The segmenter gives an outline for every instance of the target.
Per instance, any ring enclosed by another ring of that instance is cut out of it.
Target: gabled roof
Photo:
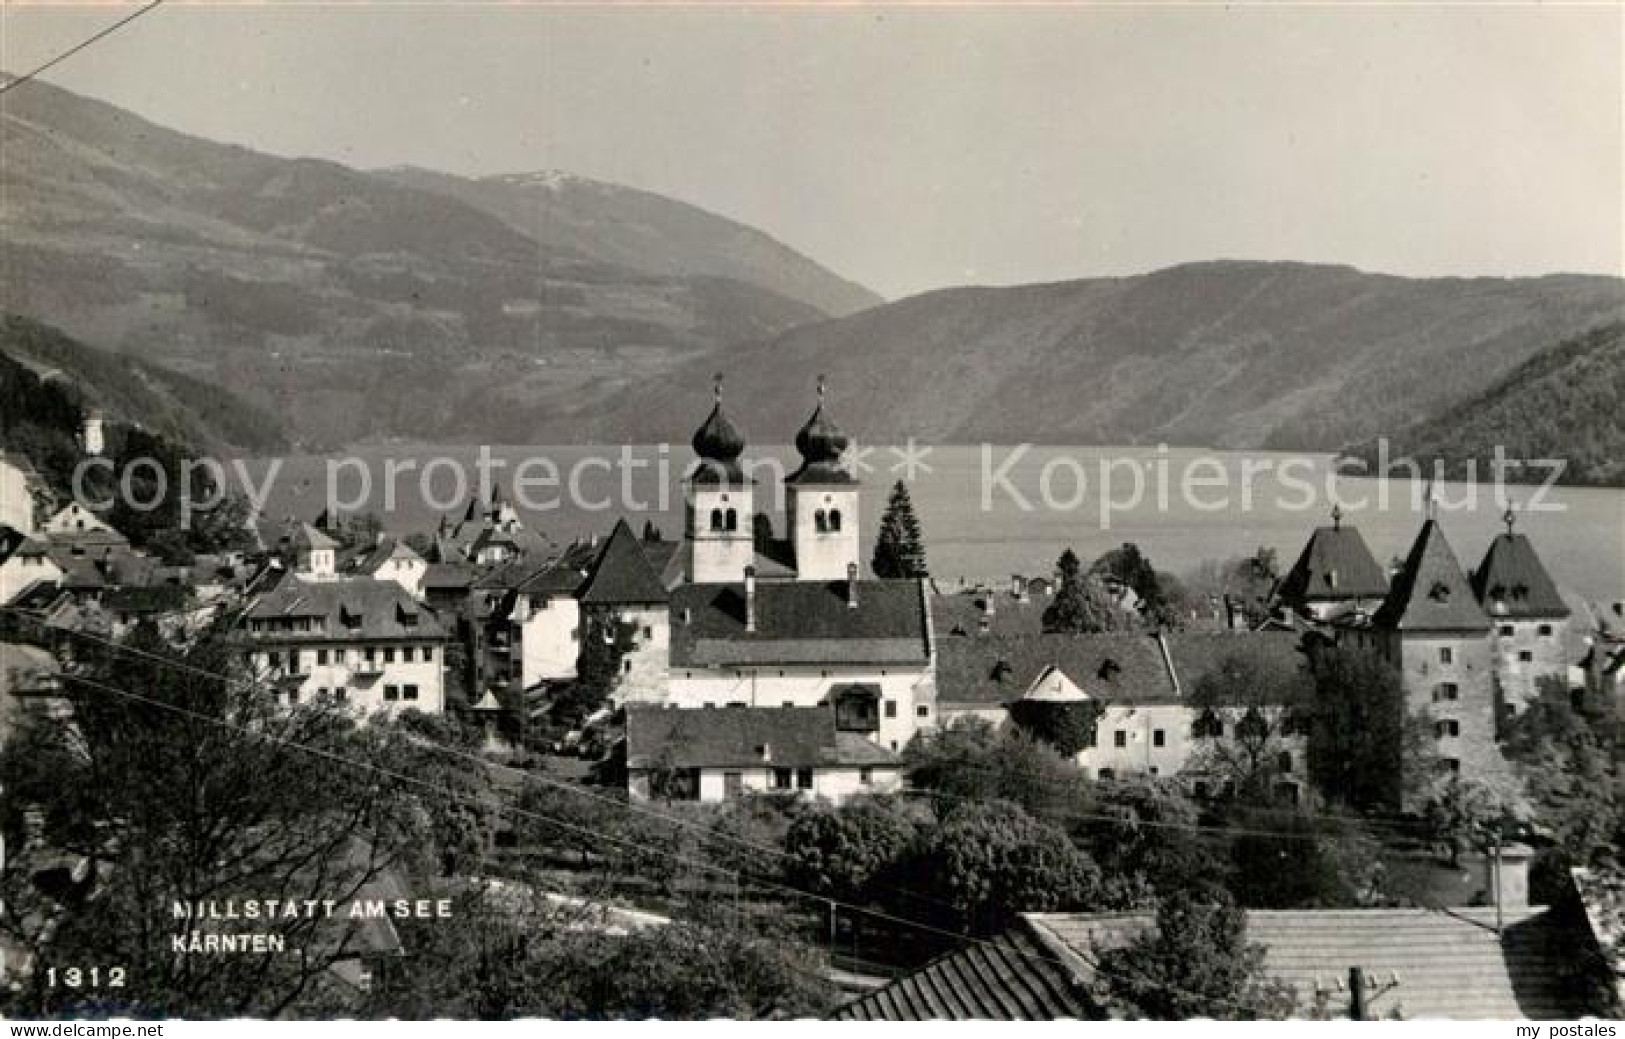
[[[1445,631],[1484,632],[1489,630],[1490,624],[1437,521],[1431,518],[1425,521],[1387,597],[1373,616],[1373,622],[1381,627],[1414,631]]]
[[[856,734],[838,734],[833,706],[806,707],[681,709],[640,706],[627,708],[627,766],[634,769],[751,767],[800,768],[806,767],[896,765],[900,759],[894,754]]]
[[[1093,1004],[1068,966],[1052,954],[1026,924],[1018,924],[987,941],[974,941],[844,1005],[831,1015],[834,1020],[882,1021],[969,1020],[1028,1021],[1090,1018]]]
[[[1247,910],[1247,941],[1265,946],[1264,972],[1296,989],[1302,1006],[1312,1006],[1317,989],[1328,993],[1333,1012],[1348,1010],[1347,978],[1350,966],[1361,966],[1373,984],[1368,1010],[1372,1019],[1398,1012],[1408,1019],[1452,1019],[1579,1018],[1591,1011],[1571,982],[1577,950],[1587,939],[1563,914],[1541,907],[1505,908],[1503,934],[1497,934],[1495,907],[1458,909]],[[1084,979],[1093,973],[1097,950],[1121,945],[1155,925],[1150,914],[1033,913],[1023,916],[1054,956],[1070,960]]]
[[[1520,533],[1509,532],[1495,536],[1483,561],[1471,578],[1474,592],[1484,610],[1496,618],[1561,618],[1569,616],[1571,611],[1538,556],[1528,536]]]
[[[303,522],[298,525],[290,540],[291,546],[297,549],[319,550],[339,548],[338,542],[313,525],[307,522]]]
[[[1356,528],[1339,524],[1317,528],[1295,563],[1281,583],[1277,593],[1283,601],[1296,605],[1311,601],[1362,599],[1381,599],[1389,590],[1389,581]]]
[[[1028,701],[1043,702],[1075,702],[1092,698],[1067,676],[1065,672],[1055,665],[1050,665],[1031,683],[1021,698]]]
[[[1301,650],[1303,636],[1296,630],[1272,629],[1252,631],[1171,632],[1165,638],[1182,693],[1188,697],[1203,677],[1218,670],[1230,657],[1242,654],[1285,671],[1303,669],[1306,660]]]
[[[672,667],[704,667],[746,665],[852,663],[922,666],[928,659],[928,634],[921,586],[916,580],[874,580],[857,582],[857,607],[848,605],[847,582],[756,582],[756,631],[746,632],[744,586],[738,583],[681,585],[671,595]]]
[[[978,635],[946,637],[937,642],[937,690],[940,703],[1001,705],[1020,698],[1051,668],[1057,668],[1087,697],[1111,703],[1177,702],[1178,698],[1172,672],[1155,636],[1141,633],[1078,635],[1056,633],[1021,636]]]
[[[1017,598],[1006,588],[972,592],[937,593],[932,596],[932,623],[939,639],[957,635],[977,634],[982,631],[983,621],[987,621],[987,633],[998,636],[1011,635],[1040,635],[1043,630],[1042,615],[1053,600],[1048,596]],[[993,608],[991,613],[986,609],[990,604]]]
[[[606,606],[668,602],[669,594],[661,580],[659,571],[652,565],[639,540],[624,519],[619,520],[592,567],[590,575],[580,594],[580,601],[585,605]]]
[[[353,564],[356,570],[370,574],[376,573],[385,563],[393,559],[423,562],[422,557],[403,540],[390,536],[385,536],[368,551],[358,557]]]

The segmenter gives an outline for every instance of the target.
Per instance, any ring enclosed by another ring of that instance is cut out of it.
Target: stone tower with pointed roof
[[[743,473],[739,460],[745,448],[744,437],[723,411],[720,375],[715,384],[713,409],[691,440],[698,461],[689,476],[685,520],[685,535],[689,556],[688,578],[695,583],[722,583],[743,581],[746,568],[754,563],[754,483]]]
[[[1386,598],[1371,620],[1379,651],[1399,670],[1409,712],[1426,716],[1442,770],[1473,779],[1504,772],[1506,765],[1495,742],[1499,705],[1490,635],[1492,626],[1431,509]]]
[[[1518,710],[1538,695],[1538,684],[1543,677],[1567,677],[1567,636],[1571,611],[1543,564],[1528,536],[1515,530],[1516,513],[1509,507],[1505,516],[1506,532],[1495,537],[1472,578],[1474,594],[1494,626],[1492,637],[1498,679],[1508,710]]]
[[[859,529],[860,485],[845,466],[844,457],[851,440],[825,413],[825,388],[821,378],[818,385],[818,402],[814,412],[796,436],[795,445],[802,458],[802,466],[785,480],[787,513],[798,581],[846,581],[852,566],[860,566]]]

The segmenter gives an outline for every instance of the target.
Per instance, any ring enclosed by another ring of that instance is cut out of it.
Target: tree
[[[1224,560],[1206,560],[1191,573],[1187,582],[1192,595],[1217,600],[1227,599],[1239,605],[1249,624],[1257,624],[1268,618],[1270,611],[1270,597],[1280,577],[1278,555],[1274,548],[1260,546],[1252,555]]]
[[[1011,924],[1020,912],[1083,910],[1094,908],[1101,884],[1100,871],[1091,858],[1075,846],[1063,830],[1034,819],[1018,808],[995,804],[968,804],[955,811],[927,836],[922,853],[912,870],[939,908],[939,918],[944,925],[974,935],[994,935]],[[916,904],[899,905],[899,915],[918,911]]]
[[[1008,708],[1013,722],[1024,732],[1052,747],[1064,758],[1074,759],[1084,748],[1095,746],[1097,723],[1105,707],[1097,700],[1056,701],[1023,699],[1011,703]]]
[[[957,719],[947,727],[918,733],[903,750],[904,766],[911,786],[934,793],[939,815],[947,815],[965,801],[998,802],[1016,806],[1033,817],[1065,828],[1090,804],[1090,784],[1075,762],[1061,756],[1053,747],[1017,730],[998,731],[991,723],[974,717]]]
[[[1090,570],[1090,574],[1113,579],[1133,590],[1140,602],[1140,612],[1147,622],[1161,628],[1181,628],[1184,622],[1178,602],[1164,586],[1173,580],[1157,572],[1149,559],[1145,557],[1135,543],[1125,543],[1118,548],[1108,551],[1096,560]]]
[[[1257,804],[1274,799],[1276,780],[1302,767],[1302,753],[1295,737],[1305,729],[1314,689],[1306,670],[1295,662],[1288,664],[1256,648],[1242,647],[1228,653],[1199,679],[1190,696],[1201,738],[1187,770],[1212,777],[1233,788],[1237,797]]]
[[[406,742],[392,726],[359,727],[319,699],[288,708],[248,680],[230,643],[213,635],[185,653],[171,648],[150,627],[138,627],[120,650],[87,641],[76,647],[77,668],[63,686],[72,718],[42,714],[0,752],[0,776],[8,804],[30,805],[44,823],[38,847],[44,853],[81,858],[95,882],[68,894],[37,889],[27,854],[8,856],[0,887],[8,911],[0,925],[37,956],[36,981],[50,965],[120,964],[140,983],[130,1014],[199,1017],[275,1017],[299,1013],[327,996],[330,965],[355,953],[355,935],[319,916],[261,921],[254,930],[278,935],[300,954],[174,955],[170,937],[199,925],[175,917],[174,904],[261,898],[350,900],[390,870],[406,869],[428,836],[415,786],[398,777],[411,775]],[[58,1017],[77,993],[40,984],[20,994],[6,1013]]]
[[[1308,654],[1314,688],[1309,737],[1310,768],[1314,782],[1325,799],[1365,811],[1394,811],[1405,805],[1419,803],[1436,768],[1433,744],[1427,718],[1406,711],[1404,690],[1397,671],[1373,651],[1325,644]]]
[[[1230,819],[1238,829],[1231,846],[1231,891],[1238,903],[1249,908],[1273,909],[1348,908],[1371,904],[1381,872],[1376,841],[1357,823],[1243,810]]]
[[[1500,775],[1469,778],[1450,773],[1436,776],[1424,804],[1422,818],[1428,835],[1446,850],[1451,866],[1457,866],[1464,852],[1486,853],[1522,835],[1530,818],[1529,807],[1520,783],[1510,776]]]
[[[1219,883],[1223,875],[1222,838],[1200,832],[1200,811],[1175,782],[1144,776],[1096,785],[1096,802],[1079,833],[1081,842],[1102,869],[1106,884],[1103,901],[1114,908],[1131,909],[1153,906],[1157,898],[1182,890],[1188,891]]]
[[[1108,1007],[1131,1015],[1156,1020],[1183,1020],[1202,1018],[1230,1020],[1281,1019],[1292,1016],[1296,1007],[1291,988],[1269,978],[1263,971],[1264,947],[1247,941],[1245,916],[1229,899],[1209,892],[1195,894],[1180,892],[1166,898],[1157,909],[1155,927],[1121,947],[1097,948],[1097,984]]]
[[[1120,612],[1098,587],[1083,576],[1079,559],[1070,548],[1064,551],[1057,561],[1058,581],[1054,596],[1042,615],[1042,624],[1044,632],[1080,634],[1119,630],[1122,626]]]
[[[902,805],[857,797],[836,808],[825,808],[805,814],[792,823],[782,843],[788,856],[785,872],[790,885],[843,901],[864,902],[877,897],[871,886],[907,856],[920,836],[922,821],[911,818]]]
[[[603,706],[612,697],[620,682],[624,657],[633,648],[636,626],[612,612],[593,611],[587,615],[577,659],[577,677],[554,701],[551,711],[553,718],[562,724],[574,726]]]
[[[921,528],[905,483],[898,479],[891,492],[886,509],[882,517],[871,565],[876,576],[884,579],[928,577],[928,569]]]

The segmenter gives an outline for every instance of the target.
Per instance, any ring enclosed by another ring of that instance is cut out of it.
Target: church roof
[[[1570,610],[1538,556],[1527,535],[1508,531],[1495,537],[1483,561],[1472,577],[1473,589],[1483,609],[1495,618],[1562,618],[1570,615]]]
[[[803,459],[801,467],[786,479],[786,484],[849,484],[857,482],[843,463],[843,457],[851,442],[849,437],[826,415],[820,387],[820,402],[795,438],[795,444]]]
[[[1388,595],[1373,617],[1373,622],[1381,627],[1419,631],[1450,631],[1485,632],[1491,626],[1436,519],[1429,518],[1424,523]]]
[[[689,478],[699,483],[737,482],[742,479],[738,461],[746,446],[743,434],[727,416],[723,408],[719,375],[713,408],[706,419],[693,435],[691,445],[699,461]]]
[[[912,580],[870,580],[857,582],[857,607],[848,605],[847,581],[758,581],[756,588],[756,631],[746,632],[744,586],[738,583],[681,585],[671,595],[672,667],[703,667],[784,664],[892,664],[917,667],[928,661],[928,632],[920,583]]]
[[[668,602],[669,594],[656,569],[644,551],[643,546],[623,517],[617,524],[593,565],[579,597],[584,605],[608,606]]]
[[[1277,591],[1284,602],[1298,604],[1313,600],[1381,599],[1390,589],[1387,576],[1374,558],[1358,529],[1338,524],[1317,528]]]

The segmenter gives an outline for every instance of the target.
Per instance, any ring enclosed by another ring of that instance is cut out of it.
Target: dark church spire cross
[[[1340,529],[1340,525],[1343,514],[1340,503],[1334,503],[1331,513],[1331,518],[1333,522],[1333,529],[1336,530]]]
[[[724,379],[723,373],[719,372],[714,374],[713,379],[713,394],[715,402],[720,403],[722,398],[722,390]]]
[[[1503,522],[1507,529],[1507,533],[1509,537],[1513,534],[1516,521],[1516,503],[1509,501],[1507,508],[1502,518]]]

